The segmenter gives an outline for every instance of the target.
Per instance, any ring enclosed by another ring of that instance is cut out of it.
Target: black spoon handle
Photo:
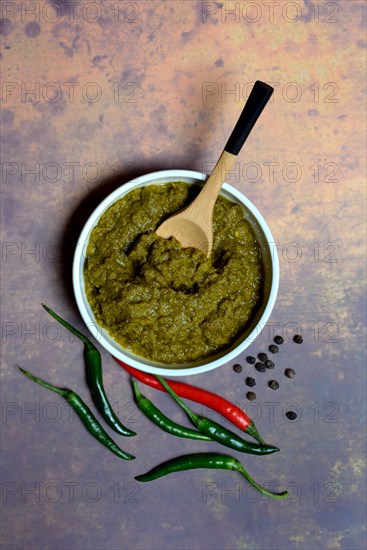
[[[238,155],[246,139],[250,133],[257,120],[270,98],[274,90],[271,86],[260,81],[256,81],[247,100],[242,112],[229,138],[224,150],[233,155]]]

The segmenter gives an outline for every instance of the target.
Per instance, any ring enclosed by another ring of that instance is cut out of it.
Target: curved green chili
[[[42,307],[55,319],[63,326],[82,341],[85,345],[84,352],[87,368],[87,378],[89,387],[96,406],[101,415],[108,425],[118,433],[124,436],[134,436],[136,433],[122,425],[116,414],[115,414],[106,394],[103,383],[102,366],[101,354],[91,341],[84,335],[54,312],[46,305],[42,303]]]
[[[163,414],[149,399],[140,392],[136,379],[131,379],[136,403],[138,407],[145,415],[149,419],[163,430],[175,436],[197,440],[208,441],[213,441],[210,437],[202,433],[189,428],[187,428],[176,423]]]
[[[110,437],[100,424],[88,406],[84,402],[79,395],[69,389],[56,387],[36,377],[24,369],[18,367],[21,372],[29,378],[40,385],[60,395],[72,406],[87,429],[97,440],[113,452],[117,456],[125,460],[131,460],[135,458],[134,456],[123,451]]]
[[[151,481],[172,473],[193,469],[198,469],[202,468],[209,469],[222,469],[236,471],[240,472],[253,487],[263,494],[275,499],[283,499],[288,497],[288,492],[276,493],[270,492],[255,482],[250,476],[239,461],[235,458],[230,456],[217,453],[199,453],[197,454],[187,455],[181,456],[165,462],[157,466],[148,472],[144,474],[135,477],[136,481],[145,482]]]
[[[250,442],[244,440],[231,431],[227,429],[215,422],[205,417],[200,416],[193,412],[177,395],[173,390],[161,376],[157,375],[157,378],[167,391],[180,406],[184,409],[192,423],[198,430],[223,445],[245,453],[261,455],[270,454],[279,451],[277,447],[261,444],[260,445]]]

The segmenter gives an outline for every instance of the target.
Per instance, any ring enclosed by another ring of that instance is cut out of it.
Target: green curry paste
[[[86,294],[97,322],[125,349],[149,359],[169,364],[196,361],[229,346],[244,330],[261,299],[262,277],[261,251],[255,236],[239,205],[219,196],[214,209],[214,243],[211,257],[207,258],[198,250],[191,248],[183,249],[175,239],[163,240],[154,231],[163,220],[193,200],[199,189],[181,181],[137,188],[117,201],[102,215],[91,233],[88,245],[84,270]]]

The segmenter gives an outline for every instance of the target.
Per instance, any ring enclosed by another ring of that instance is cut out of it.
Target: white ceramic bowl
[[[148,373],[173,376],[181,376],[202,373],[217,368],[232,360],[249,346],[260,333],[264,327],[274,307],[279,285],[279,266],[278,257],[271,232],[263,217],[257,209],[245,196],[232,186],[225,183],[222,188],[221,195],[238,204],[243,208],[244,215],[251,225],[259,241],[261,247],[264,269],[264,277],[263,300],[252,321],[233,345],[225,350],[204,359],[192,363],[169,365],[146,359],[126,350],[112,339],[104,329],[99,326],[95,319],[85,294],[83,270],[85,255],[90,234],[102,214],[116,201],[135,188],[148,185],[176,181],[183,181],[191,184],[206,180],[208,176],[199,172],[184,170],[166,170],[148,174],[124,184],[105,198],[88,219],[81,233],[75,252],[73,266],[73,286],[78,307],[82,317],[87,326],[99,343],[114,356],[129,365]]]

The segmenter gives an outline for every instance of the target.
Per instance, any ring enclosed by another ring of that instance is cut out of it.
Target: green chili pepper
[[[276,447],[271,446],[264,444],[257,444],[248,442],[244,440],[231,431],[227,429],[215,422],[205,417],[200,416],[193,412],[177,395],[162,377],[157,374],[157,378],[167,391],[180,406],[184,409],[192,423],[198,430],[208,436],[212,439],[226,446],[241,452],[260,455],[271,454],[280,450]]]
[[[110,437],[100,424],[88,406],[84,402],[79,395],[69,389],[60,388],[47,383],[36,377],[24,369],[18,367],[21,372],[33,381],[46,388],[59,394],[71,405],[78,415],[89,432],[101,443],[113,452],[117,456],[125,460],[131,460],[135,458],[134,456],[123,451]]]
[[[101,415],[107,424],[119,434],[125,436],[134,436],[136,433],[122,425],[122,424],[114,412],[106,394],[103,383],[102,366],[101,354],[91,341],[84,335],[59,316],[46,305],[42,304],[43,308],[64,327],[85,343],[84,352],[87,368],[87,378],[89,387],[96,406]]]
[[[250,476],[239,461],[235,458],[230,456],[217,453],[199,453],[197,454],[187,455],[178,457],[163,463],[157,466],[148,472],[144,474],[135,477],[136,481],[145,482],[154,480],[169,474],[181,471],[204,468],[209,469],[221,469],[237,471],[241,473],[251,485],[261,493],[275,499],[283,499],[288,497],[288,492],[276,493],[272,493],[267,490],[255,482]]]
[[[153,422],[163,430],[173,435],[180,437],[205,441],[213,441],[210,437],[202,433],[189,428],[187,428],[176,423],[163,414],[149,399],[140,392],[136,379],[132,378],[132,384],[136,403],[140,410]]]

